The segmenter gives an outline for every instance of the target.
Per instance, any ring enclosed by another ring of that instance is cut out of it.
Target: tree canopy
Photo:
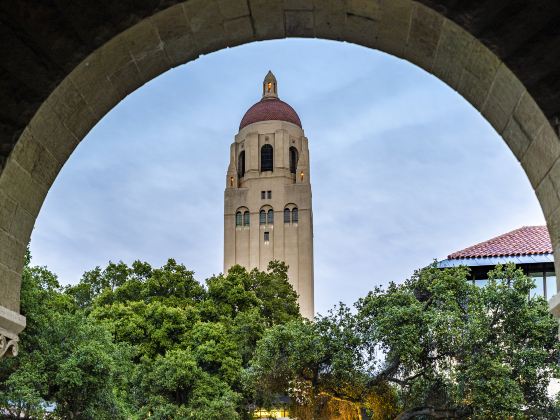
[[[252,399],[253,389],[245,380],[247,367],[258,341],[267,329],[275,325],[300,318],[296,295],[288,281],[287,268],[283,263],[272,262],[267,272],[248,271],[238,266],[232,268],[227,275],[218,275],[207,280],[205,286],[195,280],[192,272],[171,259],[163,266],[155,269],[145,262],[136,262],[129,266],[123,263],[110,263],[103,269],[98,267],[85,273],[78,284],[61,288],[55,275],[45,268],[25,265],[22,287],[22,313],[27,316],[28,327],[21,335],[20,357],[0,361],[0,408],[13,418],[40,418],[48,415],[66,418],[143,418],[178,419],[245,418],[249,416],[248,405]]]
[[[375,419],[390,418],[404,419],[417,418],[537,418],[548,419],[558,415],[557,407],[546,392],[552,378],[558,375],[559,345],[557,337],[559,323],[549,314],[546,301],[539,297],[529,297],[534,282],[513,265],[495,267],[489,274],[488,286],[480,288],[468,281],[468,269],[464,267],[442,270],[432,266],[419,271],[409,280],[401,284],[390,284],[386,290],[377,288],[356,303],[354,312],[342,304],[326,316],[318,317],[314,323],[295,321],[270,328],[259,343],[253,363],[254,374],[268,397],[287,389],[294,400],[299,401],[300,418],[333,418],[333,409],[340,415],[366,408]],[[349,414],[344,414],[349,418],[360,418]]]
[[[468,281],[468,268],[439,269],[433,265],[418,271],[406,282],[376,288],[350,308],[342,304],[312,321],[300,317],[296,294],[288,281],[286,264],[273,261],[266,272],[235,267],[200,284],[186,267],[171,259],[158,269],[145,262],[113,263],[87,271],[76,285],[61,287],[56,276],[46,268],[26,264],[22,281],[22,311],[29,324],[22,334],[19,357],[0,360],[0,411],[4,417],[18,418],[123,419],[250,419],[254,408],[288,407],[294,419],[425,419],[436,418],[491,419],[514,418],[547,419],[560,417],[557,401],[546,393],[551,379],[559,375],[558,325],[542,298],[529,296],[534,282],[513,265],[495,267],[489,274],[488,284],[480,289]]]

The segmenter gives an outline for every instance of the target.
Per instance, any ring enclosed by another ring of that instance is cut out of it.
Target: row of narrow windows
[[[249,211],[242,212],[238,211],[236,214],[236,226],[249,226],[250,224],[250,215]]]
[[[270,144],[266,144],[261,147],[261,157],[260,161],[261,163],[260,172],[273,171],[274,163],[274,157],[273,148]],[[290,172],[294,174],[296,173],[298,158],[298,152],[296,148],[292,146],[289,150],[289,160]],[[243,151],[239,154],[238,161],[238,175],[240,178],[245,176],[245,151]]]
[[[298,208],[288,209],[290,208],[284,208],[284,223],[288,224],[291,223],[298,223],[299,217]],[[270,225],[274,224],[274,212],[271,208],[268,211],[262,210],[259,213],[259,225]],[[235,222],[236,226],[250,226],[250,214],[248,210],[243,212],[239,211],[236,213]]]

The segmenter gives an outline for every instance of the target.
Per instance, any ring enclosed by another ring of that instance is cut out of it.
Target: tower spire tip
[[[263,85],[263,99],[271,99],[278,98],[277,85],[277,81],[274,75],[270,69],[264,78]]]

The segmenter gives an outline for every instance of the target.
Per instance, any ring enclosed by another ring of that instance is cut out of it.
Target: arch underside
[[[380,50],[407,60],[433,74],[458,92],[480,112],[503,138],[523,167],[541,203],[555,251],[560,243],[560,142],[550,122],[560,111],[560,71],[557,35],[550,30],[560,14],[560,6],[543,1],[527,2],[515,1],[507,2],[479,1],[462,6],[449,1],[371,0],[201,0],[153,2],[144,6],[118,2],[83,0],[68,3],[64,10],[30,1],[3,2],[0,31],[3,59],[0,64],[0,93],[4,106],[0,114],[0,155],[3,166],[0,175],[0,335],[15,340],[26,322],[19,314],[20,281],[25,251],[36,218],[47,193],[59,171],[74,149],[96,123],[127,95],[167,70],[195,59],[202,54],[255,41],[291,37],[311,37],[344,41]],[[557,295],[550,304],[554,313],[560,312]],[[512,24],[525,30],[513,31]]]

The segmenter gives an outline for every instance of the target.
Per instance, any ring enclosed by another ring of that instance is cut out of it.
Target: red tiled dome
[[[239,127],[240,130],[247,125],[257,122],[273,120],[279,120],[289,122],[301,127],[302,127],[300,119],[296,112],[291,106],[279,99],[275,98],[265,98],[250,107],[243,117]]]

